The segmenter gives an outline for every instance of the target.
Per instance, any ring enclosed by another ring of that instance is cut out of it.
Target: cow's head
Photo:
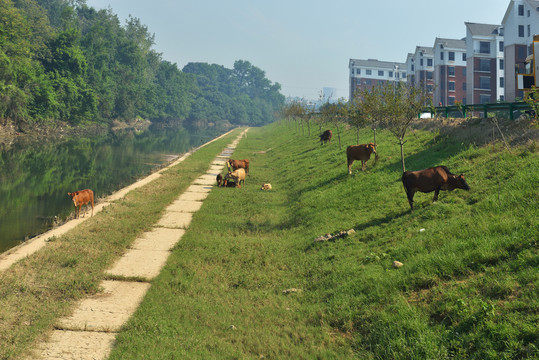
[[[467,191],[471,189],[465,180],[463,173],[459,175],[451,175],[450,180],[450,185],[451,183],[453,189],[456,188],[462,189]]]
[[[368,150],[369,149],[376,154],[376,149],[374,143],[368,143],[367,146]]]

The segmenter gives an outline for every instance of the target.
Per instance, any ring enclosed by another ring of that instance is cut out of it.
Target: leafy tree
[[[407,170],[405,168],[404,151],[405,135],[411,124],[428,101],[428,96],[424,90],[420,87],[408,86],[399,84],[388,83],[381,88],[381,97],[383,113],[383,120],[385,125],[388,129],[399,141],[401,152],[401,159],[403,172]]]

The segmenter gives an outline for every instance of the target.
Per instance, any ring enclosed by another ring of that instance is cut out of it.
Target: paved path
[[[104,292],[82,300],[78,304],[72,315],[58,320],[52,335],[47,342],[39,344],[33,352],[31,359],[72,359],[83,360],[107,359],[117,334],[139,305],[150,286],[150,281],[157,276],[165,264],[172,248],[182,237],[189,225],[194,213],[198,210],[216,182],[216,175],[221,172],[225,165],[226,159],[230,157],[241,138],[247,130],[245,130],[212,162],[206,174],[201,176],[182,194],[166,208],[162,217],[151,230],[136,240],[126,252],[106,273],[119,278],[140,279],[145,281],[103,281],[100,285]]]

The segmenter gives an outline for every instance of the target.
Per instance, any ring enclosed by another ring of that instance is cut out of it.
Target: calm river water
[[[118,133],[110,133],[88,138],[66,139],[52,142],[31,143],[20,141],[6,149],[0,149],[0,253],[50,229],[56,216],[61,220],[66,219],[74,209],[72,202],[67,193],[86,188],[91,188],[97,198],[104,197],[149,173],[183,153],[212,139],[220,134],[216,131],[191,134],[183,129],[150,129],[141,133],[126,131]]]

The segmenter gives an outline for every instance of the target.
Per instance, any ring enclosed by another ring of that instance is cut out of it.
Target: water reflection
[[[138,178],[167,162],[174,156],[187,152],[190,148],[200,145],[219,134],[204,132],[189,135],[184,129],[151,129],[141,133],[130,131],[104,134],[90,138],[81,138],[42,143],[19,142],[0,153],[0,253],[18,244],[26,239],[49,230],[56,219],[66,219],[74,208],[66,192],[89,188],[94,191],[96,198],[103,197],[133,182]]]

